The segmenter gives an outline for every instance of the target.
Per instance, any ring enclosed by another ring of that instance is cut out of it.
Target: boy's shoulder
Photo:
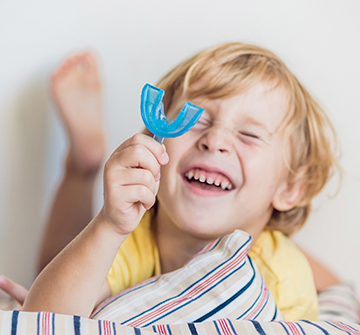
[[[279,231],[264,231],[260,236],[249,252],[249,256],[253,259],[264,277],[269,288],[286,320],[297,320],[301,319],[316,320],[318,311],[317,295],[311,268],[305,256],[301,251],[289,238]]]
[[[251,254],[257,255],[265,260],[272,262],[276,261],[275,266],[281,266],[277,261],[284,261],[286,262],[290,260],[293,261],[295,256],[298,261],[305,260],[306,262],[306,257],[290,238],[279,231],[275,230],[272,231],[268,230],[264,230],[261,234],[252,247],[250,251]]]

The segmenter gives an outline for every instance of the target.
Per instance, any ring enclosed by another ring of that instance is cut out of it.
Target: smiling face
[[[274,208],[279,202],[283,192],[287,187],[287,178],[288,172],[283,161],[282,130],[280,126],[286,115],[288,106],[285,93],[280,88],[272,89],[268,85],[259,83],[243,93],[229,98],[214,100],[199,97],[190,101],[205,109],[202,119],[188,132],[178,138],[166,139],[164,143],[170,158],[169,164],[162,167],[158,201],[157,225],[180,236],[206,240],[210,240],[239,229],[246,231],[256,239],[266,225]],[[180,109],[185,101],[179,101],[172,106],[169,115]]]

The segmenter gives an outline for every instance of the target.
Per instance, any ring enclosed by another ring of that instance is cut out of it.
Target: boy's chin
[[[237,228],[230,228],[226,229],[220,220],[215,220],[208,218],[203,218],[200,220],[195,218],[191,218],[187,217],[187,220],[181,224],[181,230],[187,234],[195,238],[208,241],[216,239],[222,236],[233,232]]]

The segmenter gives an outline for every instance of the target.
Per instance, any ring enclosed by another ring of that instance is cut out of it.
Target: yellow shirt
[[[303,319],[317,321],[318,311],[318,300],[311,269],[305,257],[292,241],[279,231],[264,231],[249,252],[249,256],[253,259],[264,278],[285,320],[290,321]],[[155,239],[151,230],[151,214],[146,212],[138,227],[124,242],[118,252],[107,277],[112,295],[161,273],[159,256]]]

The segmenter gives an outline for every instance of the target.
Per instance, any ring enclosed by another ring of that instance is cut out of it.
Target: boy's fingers
[[[14,299],[21,305],[23,305],[28,293],[27,289],[26,289],[22,286],[12,281],[6,277],[4,276],[0,276],[0,288]]]
[[[119,180],[123,180],[122,186],[141,185],[147,187],[155,196],[157,191],[156,186],[156,180],[152,173],[149,171],[145,169],[124,169],[122,170],[117,172],[117,176],[113,176]]]
[[[143,185],[129,185],[131,186],[126,186],[126,187],[125,191],[127,196],[125,201],[131,206],[135,203],[139,202],[143,205],[145,209],[149,209],[154,205],[156,198],[153,192],[147,187]]]
[[[154,156],[158,162],[159,164],[163,165],[168,163],[169,158],[166,152],[166,150],[165,146],[159,143],[152,138],[146,135],[142,134],[137,134],[127,140],[116,149],[116,151],[118,151],[122,150],[127,147],[130,147],[138,145],[142,145],[148,149]]]
[[[145,169],[151,172],[154,177],[158,175],[160,171],[160,166],[155,156],[143,145],[138,144],[136,145],[126,147],[122,150],[114,153],[109,161],[109,164],[115,163],[119,168],[138,169]]]

